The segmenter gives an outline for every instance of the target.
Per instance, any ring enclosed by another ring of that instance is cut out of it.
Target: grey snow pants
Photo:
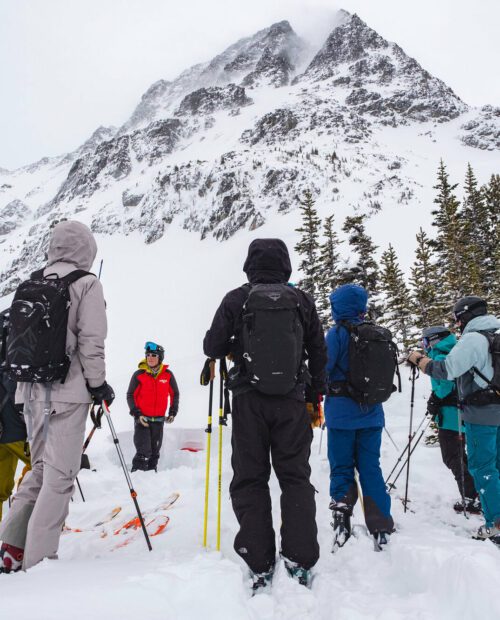
[[[32,401],[29,405],[33,423],[33,436],[30,444],[31,448],[32,470],[27,474],[14,498],[6,519],[0,525],[0,540],[6,543],[24,549],[23,570],[28,569],[47,557],[55,557],[57,553],[62,527],[67,516],[69,504],[74,490],[74,481],[79,471],[89,404],[57,403],[52,401],[46,439],[44,441],[44,402]]]

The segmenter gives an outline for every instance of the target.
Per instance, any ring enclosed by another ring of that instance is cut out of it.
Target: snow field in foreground
[[[442,466],[439,449],[418,445],[411,462],[410,479],[411,510],[405,515],[398,497],[404,494],[404,475],[393,492],[393,509],[397,530],[386,553],[374,553],[371,539],[366,535],[359,503],[353,519],[356,535],[338,553],[331,555],[331,517],[328,507],[329,470],[324,436],[322,454],[318,454],[320,431],[316,430],[311,455],[312,479],[317,491],[317,516],[321,554],[311,591],[290,580],[280,564],[270,593],[250,598],[245,566],[231,548],[237,527],[227,492],[230,479],[230,425],[224,430],[223,451],[222,550],[215,552],[215,538],[218,431],[213,433],[209,535],[210,551],[202,550],[205,461],[205,451],[188,452],[178,449],[187,443],[206,440],[202,430],[167,427],[159,473],[135,472],[132,476],[142,510],[147,513],[174,490],[182,494],[168,512],[171,519],[166,531],[152,540],[154,551],[148,552],[140,531],[128,546],[112,550],[122,538],[112,532],[135,513],[105,422],[88,451],[95,472],[83,471],[80,478],[86,500],[84,504],[77,493],[69,511],[68,526],[85,528],[100,520],[113,506],[122,505],[122,511],[111,524],[104,526],[109,536],[101,538],[98,531],[62,534],[58,561],[47,560],[24,575],[2,576],[0,583],[2,607],[25,619],[35,613],[42,620],[97,618],[198,619],[288,619],[421,619],[494,618],[500,614],[500,604],[493,585],[500,575],[498,550],[490,543],[471,540],[470,535],[481,522],[477,516],[466,520],[452,511],[452,504],[458,495],[452,475]],[[409,403],[409,381],[403,380],[403,394],[394,396],[386,407],[387,426],[401,450],[408,434]],[[415,425],[422,419],[428,388],[428,377],[417,379]],[[384,433],[382,463],[386,475],[399,455]],[[273,474],[271,482],[275,526],[279,527],[279,488]],[[119,433],[128,464],[133,453],[131,430]]]

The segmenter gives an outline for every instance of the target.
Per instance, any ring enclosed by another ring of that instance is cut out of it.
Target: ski
[[[150,517],[161,511],[168,510],[177,500],[180,496],[180,493],[175,492],[170,495],[162,502],[157,505],[154,509],[146,511],[143,516],[144,516],[145,522]],[[122,532],[138,527],[140,527],[140,519],[136,516],[131,519],[120,526],[113,534],[118,535]]]
[[[111,550],[113,551],[127,546],[136,539],[135,534],[141,530],[141,525],[139,517],[136,517],[118,530],[114,532],[114,535],[126,535],[125,539],[114,546]],[[170,520],[170,517],[166,515],[156,515],[145,523],[146,529],[150,537],[156,537],[164,532]]]
[[[65,525],[63,527],[63,532],[66,533],[74,532],[75,533],[79,533],[92,531],[110,522],[121,512],[122,508],[121,506],[117,506],[110,511],[107,516],[100,521],[96,523],[90,528],[75,528]]]

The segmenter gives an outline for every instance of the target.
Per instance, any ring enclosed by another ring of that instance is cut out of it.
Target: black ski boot
[[[480,501],[478,497],[473,499],[469,498],[465,498],[465,509],[467,513],[479,515],[482,514],[482,509]],[[463,513],[463,500],[459,500],[454,504],[453,508],[456,513]]]
[[[390,533],[386,532],[377,532],[373,534],[374,542],[374,549],[377,553],[386,549],[389,543],[390,539]]]
[[[270,570],[272,571],[261,573],[255,573],[251,572],[250,575],[252,582],[251,591],[252,589],[252,597],[258,592],[267,591],[271,588],[274,570]]]
[[[332,501],[330,507],[332,510],[333,521],[331,523],[334,535],[333,540],[332,553],[335,553],[339,548],[343,547],[352,534],[351,521],[351,515],[346,506],[340,506]],[[335,507],[332,509],[333,504]]]
[[[285,568],[290,577],[299,583],[299,584],[310,588],[312,583],[312,571],[301,566],[296,563],[291,561],[284,557],[284,562]]]

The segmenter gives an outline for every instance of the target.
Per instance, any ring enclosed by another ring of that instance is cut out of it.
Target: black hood
[[[279,239],[256,239],[249,244],[248,253],[243,269],[251,283],[258,282],[288,282],[292,270],[288,250],[284,242]]]

